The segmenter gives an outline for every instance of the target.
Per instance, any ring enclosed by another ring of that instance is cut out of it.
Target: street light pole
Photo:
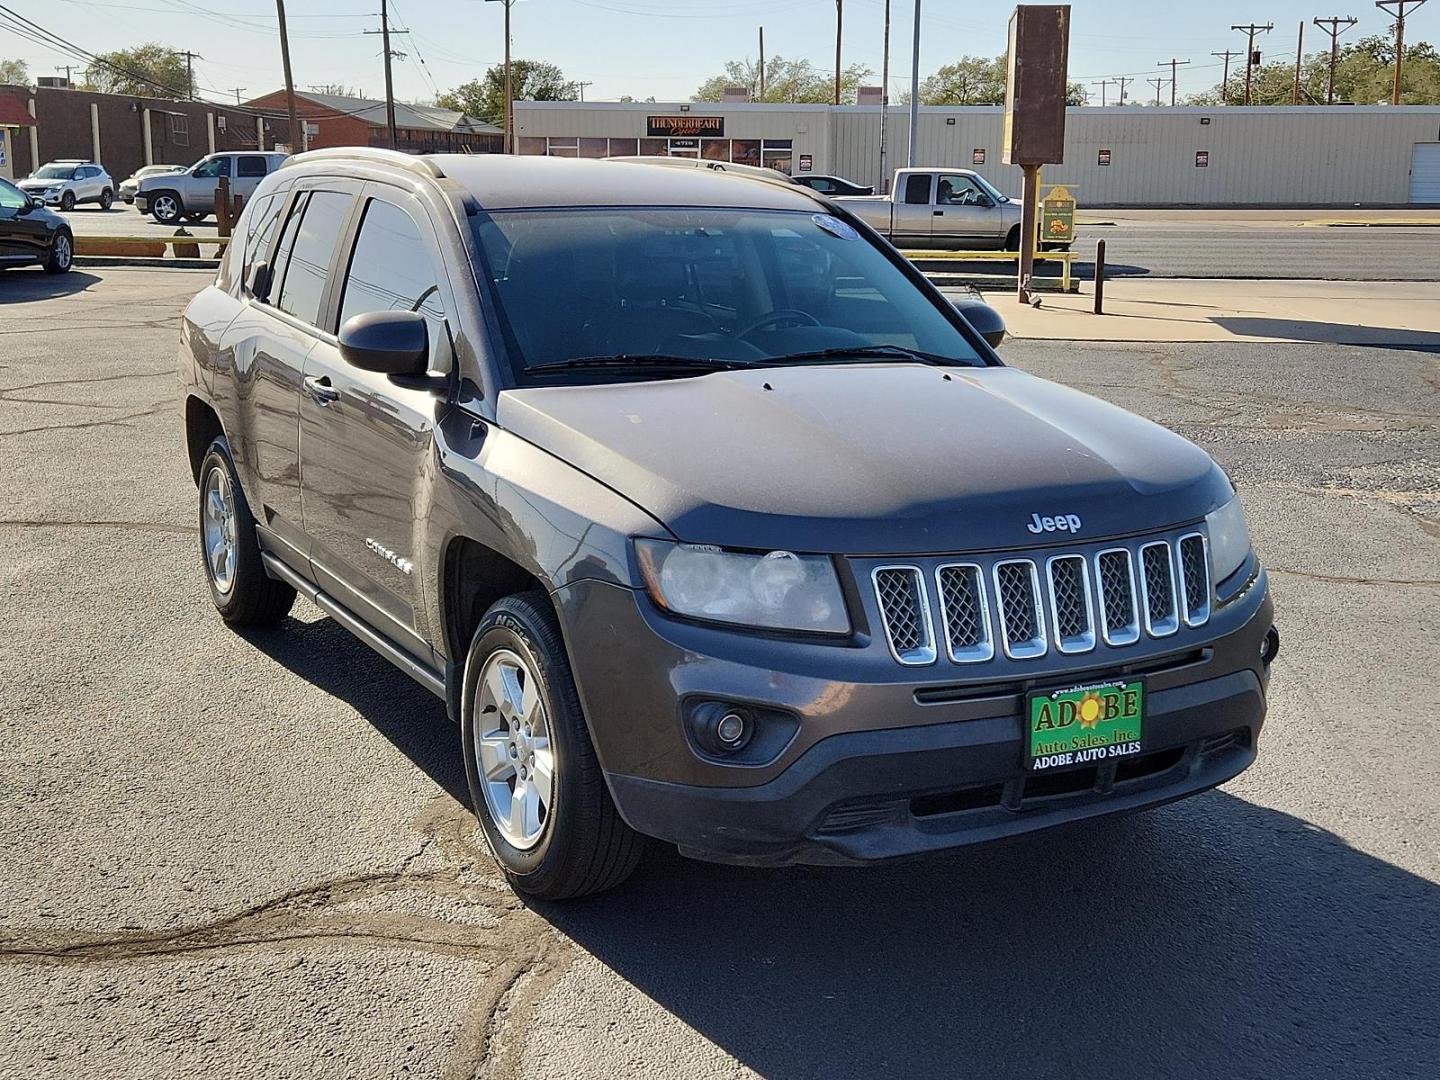
[[[879,191],[883,194],[887,194],[889,186],[886,167],[889,79],[891,13],[891,0],[884,0],[884,17],[882,59],[882,89],[879,143],[879,160],[880,164]]]
[[[916,153],[918,133],[919,103],[919,88],[921,17],[922,0],[915,0],[912,54],[912,83],[910,107],[907,166],[914,167],[916,163]]]
[[[834,105],[838,106],[841,102],[841,75],[842,53],[843,5],[843,0],[836,0],[837,9],[836,32],[835,68],[834,83]]]

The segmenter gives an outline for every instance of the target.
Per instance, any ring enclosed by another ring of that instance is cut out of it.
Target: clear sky
[[[757,54],[757,27],[764,25],[767,54],[807,58],[823,69],[833,67],[835,0],[517,0],[512,13],[515,55],[558,63],[570,78],[587,82],[586,100],[614,99],[623,94],[681,101],[728,60]],[[1073,5],[1070,77],[1087,82],[1122,74],[1136,77],[1130,96],[1155,93],[1143,80],[1160,74],[1159,60],[1191,60],[1179,70],[1180,95],[1218,83],[1221,62],[1210,53],[1244,47],[1244,36],[1228,29],[1234,22],[1273,22],[1276,29],[1258,42],[1267,59],[1294,56],[1298,23],[1306,21],[1306,52],[1328,46],[1328,35],[1308,23],[1312,16],[1355,15],[1361,21],[1346,37],[1384,32],[1390,20],[1368,0],[1328,8],[1321,0],[1252,0],[1178,3],[1173,0],[1077,0]],[[154,41],[201,54],[195,66],[203,97],[233,100],[235,86],[250,98],[283,87],[273,0],[0,0],[2,4],[93,53]],[[395,65],[396,94],[403,99],[423,99],[477,76],[503,56],[502,3],[483,0],[390,0],[391,24],[411,30],[392,46],[409,54]],[[289,0],[288,9],[296,86],[341,82],[378,97],[383,89],[379,39],[362,33],[379,26],[379,0]],[[923,0],[921,76],[963,54],[997,55],[1003,51],[1010,4],[964,0]],[[845,0],[844,59],[880,70],[884,0]],[[908,89],[913,0],[893,0],[892,94]],[[34,77],[75,61],[0,28],[0,58],[23,58]],[[1440,0],[1432,0],[1407,19],[1407,39],[1440,42]]]

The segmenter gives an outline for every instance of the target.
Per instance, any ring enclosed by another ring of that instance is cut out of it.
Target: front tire
[[[157,192],[150,202],[150,209],[155,221],[160,224],[167,226],[177,224],[183,216],[183,206],[178,195],[169,191]]]
[[[1020,251],[1020,241],[1021,227],[1017,225],[1011,229],[1007,235],[1004,246],[1005,250],[1010,251]]]
[[[114,203],[114,193],[108,188],[102,191],[99,202],[100,207],[102,211],[108,211]]]
[[[186,220],[191,223],[199,223],[204,221],[209,215],[204,212],[190,212],[185,215]]]
[[[59,205],[61,210],[65,212],[72,211],[76,204],[76,198],[73,191],[66,190],[62,193]]]
[[[227,440],[221,435],[210,444],[199,471],[199,516],[202,559],[215,608],[230,625],[269,625],[281,620],[292,607],[296,594],[289,584],[270,578],[264,568],[253,518],[237,477]]]
[[[612,801],[592,745],[554,611],[543,593],[529,593],[503,598],[488,610],[474,634],[465,665],[462,695],[462,749],[472,804],[490,847],[513,889],[534,897],[557,900],[598,893],[622,883],[638,865],[645,841],[624,823]]]
[[[73,240],[70,233],[64,230],[57,232],[43,266],[46,272],[54,274],[68,272],[73,264]]]

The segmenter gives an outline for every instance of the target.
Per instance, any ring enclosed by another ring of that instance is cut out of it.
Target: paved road
[[[240,636],[211,613],[196,555],[193,487],[183,461],[172,371],[177,309],[208,274],[120,270],[56,278],[21,270],[0,275],[0,642],[0,1073],[33,1079],[90,1076],[623,1078],[627,1076],[748,1077],[1432,1077],[1439,1074],[1440,758],[1434,751],[1434,672],[1440,668],[1440,368],[1433,352],[1315,345],[1007,345],[1009,360],[1172,424],[1213,451],[1239,480],[1272,578],[1284,641],[1260,763],[1223,789],[1152,813],[911,863],[864,870],[741,871],[658,856],[626,888],[587,904],[524,907],[503,889],[456,799],[464,784],[440,705],[303,603],[283,629]]]

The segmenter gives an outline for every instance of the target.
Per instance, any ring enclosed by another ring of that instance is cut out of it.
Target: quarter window
[[[318,323],[319,310],[337,240],[352,202],[351,195],[336,192],[316,191],[309,196],[291,247],[277,304],[280,309],[313,325]],[[285,233],[290,234],[289,223]]]
[[[437,276],[426,245],[416,224],[406,212],[394,205],[377,199],[368,203],[351,261],[341,304],[340,324],[357,315],[377,311],[420,311],[436,325],[446,317],[437,290]],[[437,326],[432,325],[432,339],[436,339]]]
[[[237,177],[262,177],[266,175],[266,161],[262,156],[246,155],[238,157],[237,166]]]

